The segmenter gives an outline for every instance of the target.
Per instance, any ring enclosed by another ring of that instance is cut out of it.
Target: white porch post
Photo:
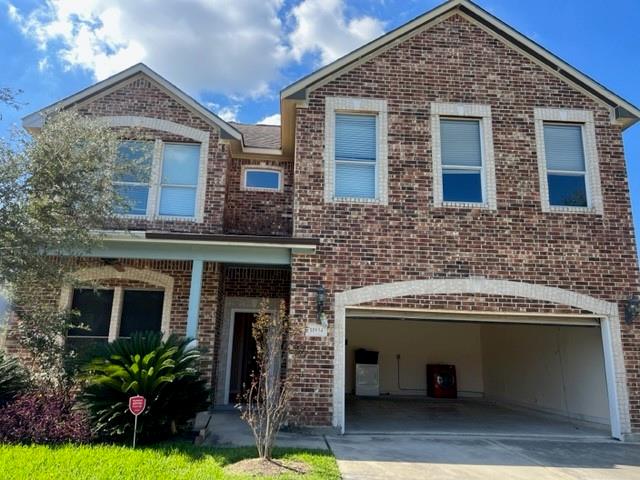
[[[193,260],[192,267],[190,290],[186,332],[186,336],[197,340],[198,322],[203,272],[203,260]]]

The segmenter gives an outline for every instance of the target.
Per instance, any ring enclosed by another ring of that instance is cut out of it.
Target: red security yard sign
[[[138,395],[129,398],[129,409],[132,414],[136,416],[140,415],[146,407],[146,401],[145,397]]]
[[[137,395],[129,398],[129,408],[130,412],[134,415],[134,421],[133,444],[134,449],[136,444],[137,422],[137,417],[145,410],[146,406],[146,398],[139,395]]]

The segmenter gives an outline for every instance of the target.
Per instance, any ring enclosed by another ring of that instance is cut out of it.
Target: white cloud
[[[24,11],[7,2],[8,16],[21,30],[24,35],[32,39],[41,51],[40,68],[47,69],[56,60],[68,69],[81,68],[91,72],[96,80],[101,80],[139,62],[143,62],[175,84],[196,96],[205,92],[213,92],[227,96],[229,103],[236,104],[248,98],[274,96],[281,86],[277,84],[283,77],[282,71],[294,61],[301,61],[306,53],[319,53],[322,63],[327,63],[383,33],[383,22],[370,16],[348,15],[344,0],[299,0],[293,5],[282,0],[141,0],[43,0],[33,11]],[[218,113],[234,119],[239,110],[229,106],[223,111],[218,107]],[[279,18],[288,18],[292,23],[284,25]],[[277,122],[275,115],[264,120]]]
[[[281,125],[281,115],[278,113],[265,117],[257,123],[259,124],[270,125]]]
[[[219,117],[228,122],[237,121],[238,114],[240,109],[240,107],[236,105],[233,106],[223,107],[216,112]]]
[[[291,14],[295,21],[295,27],[290,36],[291,52],[295,59],[300,61],[306,53],[319,52],[322,65],[328,63],[382,34],[384,25],[381,20],[368,16],[363,16],[350,19],[346,18],[344,0],[305,0],[292,9]]]
[[[57,55],[68,68],[80,67],[91,71],[98,81],[138,62],[142,61],[181,87],[193,93],[209,90],[227,94],[260,95],[268,91],[270,82],[278,78],[280,68],[287,59],[287,51],[278,14],[283,0],[198,0],[150,2],[137,0],[47,0],[44,4],[28,14],[23,14],[9,3],[8,11],[10,18],[19,25],[24,34],[34,39],[40,49],[47,54]]]
[[[205,104],[208,109],[216,113],[219,117],[228,122],[238,121],[238,115],[241,109],[241,105],[237,104],[229,105],[222,107],[221,105],[214,102],[206,102]]]

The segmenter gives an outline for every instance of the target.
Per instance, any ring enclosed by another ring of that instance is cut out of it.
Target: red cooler
[[[428,364],[427,367],[427,393],[429,397],[438,398],[457,398],[457,387],[456,370],[454,365]]]

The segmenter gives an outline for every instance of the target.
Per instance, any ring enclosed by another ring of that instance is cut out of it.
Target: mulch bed
[[[257,458],[252,459],[245,459],[230,465],[224,469],[230,473],[257,476],[274,476],[287,473],[296,473],[302,475],[310,472],[310,466],[304,462],[292,460],[264,460]]]

